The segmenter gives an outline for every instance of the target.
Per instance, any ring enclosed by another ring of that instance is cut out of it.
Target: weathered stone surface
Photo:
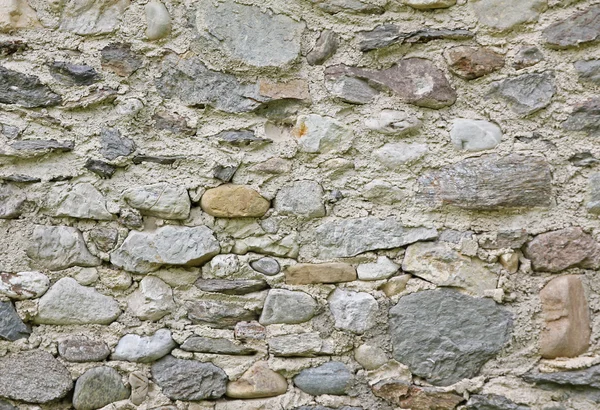
[[[395,405],[402,406],[400,407],[413,410],[448,410],[455,409],[458,404],[465,400],[463,397],[451,392],[436,391],[436,389],[425,387],[420,387],[401,381],[387,379],[376,384],[372,388],[374,394]]]
[[[373,370],[378,368],[382,366],[389,361],[385,351],[378,347],[364,344],[354,350],[354,358],[361,366],[367,370]]]
[[[245,321],[252,321],[258,319],[258,314],[252,309],[245,308],[243,303],[228,302],[224,301],[201,300],[188,305],[188,318],[195,324],[205,325],[216,328],[233,328],[238,322]]]
[[[516,113],[522,116],[527,116],[536,112],[544,108],[549,105],[556,91],[554,83],[554,73],[547,71],[542,73],[524,74],[493,83],[491,89],[490,93],[495,95],[507,102],[510,108]]]
[[[594,83],[600,85],[600,60],[583,60],[575,62],[574,66],[579,75],[579,78],[581,81]]]
[[[62,102],[61,96],[54,92],[46,85],[41,83],[38,77],[21,73],[17,71],[11,70],[0,66],[0,103],[9,104],[16,104],[28,108],[55,106]]]
[[[434,206],[452,205],[460,208],[478,210],[497,210],[505,208],[526,207],[549,207],[552,202],[552,178],[549,165],[543,157],[518,154],[513,154],[503,157],[492,154],[469,158],[441,169],[424,175],[419,179],[420,189],[419,193],[422,199]]]
[[[396,295],[404,291],[408,282],[412,277],[411,275],[406,274],[390,278],[384,285],[379,288],[385,293],[387,297],[391,297]]]
[[[39,26],[39,22],[37,18],[35,10],[32,8],[26,0],[6,1],[7,0],[0,2],[0,33],[8,33],[20,29]]]
[[[143,320],[148,320],[155,321],[160,319],[175,309],[175,303],[173,299],[172,289],[167,284],[157,277],[151,276],[147,276],[140,281],[138,289],[128,297],[128,303],[129,308],[135,316]]]
[[[425,156],[429,151],[428,145],[420,143],[412,143],[410,144],[402,142],[397,143],[387,143],[373,152],[373,154],[378,161],[389,169],[395,169],[399,167],[413,163]]]
[[[111,356],[111,360],[121,360],[134,362],[147,363],[153,362],[169,354],[177,345],[173,339],[169,330],[165,329],[158,329],[153,336],[141,336],[133,334],[129,334],[122,337],[116,347],[114,352]]]
[[[499,352],[510,337],[512,322],[511,314],[506,310],[497,306],[492,300],[475,298],[450,290],[433,290],[417,292],[401,298],[398,304],[390,310],[390,327],[395,359],[408,366],[413,374],[425,378],[431,384],[444,386],[452,384],[464,378],[470,378],[477,375],[482,365]],[[456,323],[461,323],[460,328],[456,327]]]
[[[296,124],[292,132],[294,136],[298,138],[299,149],[304,152],[313,153],[320,153],[334,151],[343,151],[349,147],[352,137],[350,129],[340,122],[330,117],[325,117],[313,114],[298,116]]]
[[[353,373],[341,362],[328,362],[320,366],[306,369],[293,378],[294,383],[298,388],[307,393],[315,396],[325,394],[340,395],[344,395],[354,377]]]
[[[453,144],[456,148],[469,151],[476,151],[490,149],[494,148],[501,142],[503,134],[501,129],[496,124],[483,120],[461,119],[454,119],[450,133],[450,137]]]
[[[324,30],[320,35],[313,47],[306,57],[308,64],[313,65],[321,65],[335,53],[339,45],[339,38],[337,34],[330,30]]]
[[[213,338],[197,336],[193,336],[185,340],[180,349],[191,352],[234,355],[250,355],[256,353],[256,349],[252,348],[252,347],[237,343],[225,338]]]
[[[18,409],[8,402],[0,399],[0,410],[20,410]]]
[[[238,380],[227,383],[226,396],[233,398],[247,399],[269,397],[285,394],[288,386],[286,379],[278,373],[270,369],[267,362],[255,362]]]
[[[419,119],[410,116],[406,113],[402,111],[388,110],[381,110],[376,116],[365,120],[365,125],[372,130],[384,134],[402,136],[422,128],[422,123]]]
[[[492,394],[485,394],[481,395],[472,395],[466,404],[466,410],[529,410],[530,406],[521,406],[503,396]]]
[[[528,240],[529,236],[528,232],[524,229],[516,229],[512,230],[501,230],[496,232],[494,236],[480,240],[479,245],[485,249],[501,249],[508,248],[519,249]]]
[[[370,31],[362,32],[359,47],[363,52],[386,47],[393,44],[412,43],[426,43],[435,40],[443,39],[448,40],[464,40],[472,38],[475,34],[469,30],[461,29],[450,29],[440,28],[442,29],[427,28],[411,32],[403,32],[401,26],[390,24],[386,24],[377,27]]]
[[[0,294],[12,299],[22,300],[27,299],[37,298],[43,295],[47,290],[49,286],[49,280],[47,276],[40,272],[34,271],[25,271],[27,272],[10,273],[0,272]]]
[[[600,132],[600,98],[594,97],[576,105],[575,106],[569,118],[563,123],[563,127],[567,130],[572,131],[585,131],[591,134],[595,134]]]
[[[50,66],[50,74],[57,80],[68,85],[90,85],[101,80],[100,76],[93,67],[86,65],[82,65],[74,64],[62,61],[54,61]]]
[[[274,207],[277,212],[283,215],[293,215],[306,218],[312,218],[325,216],[324,195],[324,191],[320,184],[314,181],[306,180],[297,181],[283,187],[278,191],[274,200]]]
[[[0,301],[0,340],[14,341],[23,338],[28,338],[31,333],[30,327],[24,323],[17,313],[12,303],[10,302],[4,302]]]
[[[547,373],[529,373],[524,375],[523,378],[525,381],[534,383],[538,385],[549,385],[555,388],[558,387],[566,387],[575,388],[579,387],[600,389],[600,365],[597,365],[581,370]]]
[[[318,333],[304,333],[300,334],[292,334],[280,336],[276,336],[268,338],[269,353],[275,356],[290,357],[312,357],[321,352],[323,341]]]
[[[531,260],[533,269],[538,271],[557,272],[573,267],[578,267],[592,269],[597,269],[600,265],[600,245],[590,235],[585,233],[578,227],[572,227],[550,232],[538,235],[533,239],[527,243],[523,249],[525,256]]]
[[[114,402],[129,398],[130,390],[124,384],[119,373],[115,369],[103,366],[93,368],[88,370],[77,379],[73,396],[73,405],[76,410],[94,410],[105,406]]]
[[[376,14],[382,14],[385,10],[381,6],[360,0],[310,0],[316,7],[329,14],[335,14],[343,12],[353,13]]]
[[[226,130],[228,131],[223,131],[211,137],[215,139],[221,143],[228,144],[235,146],[246,146],[263,144],[272,142],[271,140],[263,138],[257,137],[253,131],[247,130]]]
[[[0,219],[12,219],[17,218],[21,215],[26,199],[25,193],[21,190],[10,184],[0,184]]]
[[[143,63],[141,57],[131,50],[131,45],[127,43],[112,43],[101,49],[101,60],[102,68],[123,77],[128,77],[140,68],[142,67]]]
[[[317,303],[309,294],[299,291],[291,291],[283,289],[271,289],[265,301],[263,310],[260,317],[259,321],[261,325],[280,324],[294,324],[306,322],[312,318],[317,312]]]
[[[268,276],[272,276],[277,275],[280,271],[280,266],[276,259],[274,259],[269,257],[265,257],[258,260],[250,262],[251,268],[263,274]]]
[[[542,35],[546,43],[550,46],[558,48],[578,47],[581,45],[591,43],[600,40],[600,5],[594,5],[581,12],[570,16],[563,20],[550,25],[543,30]]]
[[[524,23],[528,22],[537,21],[539,15],[548,8],[547,0],[476,0],[472,2],[473,9],[480,23],[489,27],[501,30],[507,30]]]
[[[462,78],[469,80],[481,77],[500,69],[504,66],[504,57],[501,55],[489,49],[481,47],[456,47],[449,50],[444,54],[448,63],[450,71]]]
[[[52,215],[60,217],[70,217],[82,219],[107,220],[113,219],[113,215],[106,209],[106,201],[103,195],[90,183],[80,183],[73,185],[56,185],[50,192],[47,205]]]
[[[405,246],[418,241],[431,240],[437,238],[437,230],[423,227],[413,228],[406,227],[394,218],[381,219],[374,217],[366,217],[362,218],[355,218],[338,221],[325,222],[316,229],[316,242],[319,246],[319,258],[326,259],[355,256],[363,252],[381,249],[390,249]]]
[[[266,337],[266,328],[260,324],[256,321],[252,321],[248,322],[243,321],[235,324],[234,331],[235,339],[244,341],[245,340],[264,340]]]
[[[342,330],[346,330],[357,334],[361,334],[365,332],[376,324],[375,319],[378,309],[378,303],[369,293],[349,291],[339,288],[337,288],[328,298],[329,307],[335,321],[335,327]]]
[[[39,225],[34,228],[29,247],[26,254],[38,264],[50,270],[60,270],[74,266],[95,266],[100,265],[101,261],[89,252],[80,231],[75,228],[64,226],[45,226]]]
[[[532,66],[544,60],[544,56],[538,47],[532,46],[526,46],[521,48],[515,56],[513,66],[518,70],[528,67]]]
[[[128,379],[131,389],[131,394],[130,398],[131,402],[135,405],[139,405],[143,403],[147,396],[148,390],[148,379],[144,373],[139,371],[131,372]]]
[[[413,8],[418,9],[427,9],[446,8],[450,7],[456,4],[456,0],[404,0],[403,3]]]
[[[261,217],[268,211],[270,204],[268,200],[263,197],[255,190],[249,186],[241,185],[227,184],[214,188],[208,189],[202,196],[200,203],[203,210],[209,214],[216,217],[236,218],[239,217]]]
[[[120,131],[117,129],[104,128],[101,132],[100,137],[101,149],[100,151],[104,158],[111,160],[124,156],[128,156],[135,151],[135,144],[131,139],[122,136]]]
[[[149,40],[157,40],[168,36],[171,32],[171,19],[168,11],[164,4],[159,1],[151,1],[145,6],[146,20],[147,23],[146,36]]]
[[[300,263],[289,267],[285,271],[285,279],[286,283],[294,285],[321,283],[334,283],[347,282],[356,280],[357,276],[356,270],[352,265],[345,263],[330,263],[314,264]]]
[[[590,175],[588,182],[588,202],[586,205],[588,212],[596,214],[600,214],[600,173],[595,173]]]
[[[187,191],[184,187],[178,186],[168,183],[158,183],[141,187],[132,188],[124,191],[122,196],[128,205],[141,211],[142,214],[168,219],[186,219],[190,213],[191,202]]]
[[[208,363],[202,363],[191,360],[185,360],[177,359],[169,355],[152,365],[151,369],[153,378],[166,396],[174,400],[192,400],[217,399],[224,395],[228,378],[224,371],[218,367]]]
[[[269,287],[267,283],[263,280],[251,280],[253,279],[241,280],[215,279],[204,279],[200,278],[195,282],[195,286],[201,290],[207,292],[215,292],[233,295],[241,295],[259,291]]]
[[[104,341],[91,339],[85,336],[72,336],[58,341],[58,352],[62,358],[70,362],[89,362],[102,361],[110,355],[110,350]]]
[[[205,226],[187,227],[168,225],[151,232],[145,232],[131,231],[121,246],[115,251],[111,253],[111,263],[128,271],[139,273],[146,273],[157,270],[164,265],[198,266],[206,262],[220,252],[219,242],[214,238],[212,230]]]
[[[296,100],[310,102],[310,95],[308,83],[305,79],[296,79],[288,81],[278,82],[268,79],[262,78],[257,83],[257,91],[262,100],[268,101],[277,100]]]
[[[196,130],[188,125],[187,119],[179,114],[167,111],[158,111],[151,117],[154,121],[154,128],[161,130],[168,131],[174,134],[193,135],[196,133]]]
[[[89,35],[94,36],[114,32],[120,21],[121,16],[130,4],[130,0],[105,0],[101,1],[93,0],[69,0],[64,7],[60,27],[61,30],[72,32],[81,36]]]
[[[64,153],[73,151],[75,145],[73,141],[59,141],[52,139],[47,140],[39,139],[32,139],[30,140],[18,140],[13,142],[8,145],[9,149],[3,152],[2,155],[20,158],[31,158],[43,156],[47,154],[56,152],[59,153]],[[23,182],[18,180],[14,182]]]
[[[31,403],[46,403],[64,397],[72,388],[73,383],[69,371],[48,352],[41,350],[33,350],[25,352],[12,353],[0,358],[0,397]]]
[[[368,281],[386,279],[390,277],[400,269],[400,266],[396,264],[387,257],[385,256],[379,256],[376,261],[377,262],[360,264],[356,268],[358,279]]]
[[[342,101],[353,104],[366,104],[372,101],[374,97],[378,94],[378,91],[373,88],[365,81],[361,79],[345,76],[341,76],[330,85],[331,93]]]
[[[93,288],[83,286],[78,284],[77,281],[71,278],[62,278],[53,285],[39,301],[38,313],[34,320],[35,323],[42,324],[65,325],[88,324],[111,324],[121,313],[118,302],[112,298],[99,293]]]

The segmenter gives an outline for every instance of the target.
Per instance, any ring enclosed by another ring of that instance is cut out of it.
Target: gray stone
[[[313,65],[321,65],[328,59],[335,54],[339,45],[339,37],[335,32],[328,30],[323,30],[320,35],[314,46],[306,57],[308,64]]]
[[[167,284],[157,277],[151,276],[146,276],[140,281],[138,289],[128,297],[128,306],[135,316],[142,320],[146,320],[157,321],[175,309],[175,303],[173,299],[172,289]]]
[[[30,403],[46,403],[64,397],[72,389],[73,383],[69,371],[48,352],[41,350],[33,350],[25,352],[12,353],[0,358],[0,397]]]
[[[369,345],[367,344],[363,344],[354,350],[354,358],[361,366],[367,370],[374,370],[382,366],[388,362],[388,358],[384,350],[376,346]]]
[[[345,102],[353,104],[366,104],[372,101],[379,92],[373,88],[365,81],[357,78],[343,76],[335,80],[335,81],[331,86],[331,91],[334,96]]]
[[[569,157],[569,161],[573,166],[580,167],[589,167],[594,165],[600,162],[590,151],[584,151],[575,154]]]
[[[100,75],[96,72],[94,68],[87,65],[79,65],[61,61],[54,61],[50,66],[50,74],[57,80],[68,85],[90,85],[97,82],[101,79]]]
[[[205,325],[215,328],[234,328],[238,322],[247,321],[252,321],[258,319],[258,314],[252,309],[245,308],[243,303],[228,302],[224,301],[201,300],[188,304],[188,318],[195,324]]]
[[[106,0],[102,1],[92,0],[69,0],[64,6],[63,12],[60,24],[60,29],[84,36],[88,35],[92,36],[114,32],[120,22],[120,18],[130,4],[130,0]]]
[[[600,60],[584,60],[575,62],[574,66],[579,75],[579,79],[582,81],[589,82],[600,85]]]
[[[273,276],[279,273],[281,269],[278,261],[269,257],[265,257],[258,260],[250,262],[251,268],[265,275],[269,276]]]
[[[361,334],[365,332],[376,324],[375,318],[378,311],[378,303],[369,293],[349,291],[339,288],[337,288],[328,298],[329,307],[334,319],[336,328],[352,332],[357,334]]]
[[[600,40],[600,5],[593,5],[583,11],[570,16],[563,20],[550,25],[543,30],[542,35],[545,41],[549,46],[557,48],[579,47],[581,45],[596,42]]]
[[[527,46],[522,48],[521,48],[515,56],[513,66],[519,70],[528,67],[532,66],[544,60],[544,56],[538,47],[532,46]]]
[[[304,152],[313,153],[319,153],[333,151],[343,151],[349,148],[352,136],[349,128],[331,117],[325,117],[313,114],[298,116],[296,125],[292,132],[298,139],[299,149]]]
[[[450,137],[453,144],[456,148],[469,151],[475,151],[491,149],[497,146],[502,141],[502,130],[496,124],[483,120],[461,119],[455,119],[450,133]]]
[[[280,324],[296,324],[305,322],[311,319],[317,312],[317,303],[309,294],[299,291],[291,291],[283,289],[271,289],[268,294],[259,321],[261,325]]]
[[[170,165],[174,164],[177,160],[181,160],[186,158],[183,156],[156,156],[140,155],[136,155],[132,158],[132,162],[137,165],[146,162],[159,164],[164,165]]]
[[[480,23],[499,30],[507,30],[524,23],[528,22],[537,21],[539,15],[548,8],[547,0],[474,0],[472,4],[476,16]]]
[[[362,32],[359,47],[364,52],[389,46],[395,44],[410,43],[426,43],[435,40],[443,39],[448,40],[465,40],[475,37],[474,33],[465,29],[448,29],[444,28],[438,29],[428,28],[410,32],[403,32],[401,26],[390,24],[386,24],[377,27],[370,31]]]
[[[399,271],[401,267],[385,256],[378,256],[376,262],[359,264],[356,269],[358,277],[361,280],[369,281],[386,279],[390,277],[395,273]]]
[[[87,287],[80,285],[73,278],[62,278],[57,281],[39,301],[38,313],[33,322],[39,324],[64,325],[91,324],[111,324],[121,313],[118,302],[111,297],[100,294],[93,288]]]
[[[232,179],[235,173],[238,169],[238,166],[227,166],[219,165],[214,168],[213,169],[213,174],[214,178],[218,179],[224,182],[230,182]]]
[[[13,406],[13,405],[6,401],[0,399],[0,410],[19,410],[19,409]]]
[[[600,132],[600,98],[596,97],[593,97],[585,101],[576,105],[575,106],[570,116],[563,124],[563,128],[570,131],[584,131],[590,134],[595,134]]]
[[[524,229],[517,229],[513,230],[502,230],[495,233],[495,237],[481,240],[479,244],[483,249],[503,249],[508,248],[519,249],[528,240],[529,236],[528,232]]]
[[[10,273],[0,272],[0,294],[12,299],[22,300],[27,299],[38,298],[46,292],[49,286],[49,280],[47,276],[40,272],[34,271],[24,271],[26,272]]]
[[[404,0],[403,3],[407,5],[416,9],[428,9],[447,8],[452,6],[456,4],[456,0]]]
[[[343,12],[353,13],[376,14],[381,14],[385,11],[384,7],[361,0],[310,0],[316,7],[329,14],[335,14]]]
[[[18,127],[7,124],[1,124],[0,122],[0,132],[5,136],[10,139],[15,139],[21,135],[21,131]]]
[[[123,192],[122,196],[126,203],[132,207],[138,209],[144,215],[154,216],[166,219],[186,219],[190,213],[191,202],[187,191],[184,187],[178,186],[168,183],[158,183],[155,184],[132,188]]]
[[[521,406],[503,396],[492,394],[484,394],[482,395],[478,394],[471,396],[466,404],[466,410],[527,410],[531,408],[528,406]]]
[[[60,217],[70,217],[82,219],[107,220],[111,220],[115,217],[106,209],[106,201],[103,195],[90,183],[81,183],[73,185],[55,185],[50,192],[47,204],[51,211],[52,215]]]
[[[546,385],[554,387],[585,388],[589,388],[600,389],[600,365],[596,365],[582,370],[567,371],[550,373],[528,373],[523,376],[523,379],[528,382],[538,385]]]
[[[110,355],[110,350],[105,342],[101,340],[96,340],[83,336],[72,336],[58,341],[58,352],[62,358],[70,362],[91,362],[102,361]]]
[[[116,167],[108,163],[99,160],[95,160],[90,158],[86,162],[84,166],[85,168],[94,173],[102,178],[108,179],[113,176],[117,169]]]
[[[316,230],[315,243],[319,246],[318,255],[320,259],[326,259],[355,256],[364,252],[382,249],[390,249],[405,246],[415,242],[437,239],[437,229],[420,227],[414,228],[405,227],[395,218],[380,219],[375,217],[365,217],[363,218],[353,218],[323,223]]]
[[[398,143],[387,143],[373,152],[373,154],[378,161],[389,169],[396,169],[402,166],[411,164],[417,161],[426,155],[429,151],[428,145],[420,143],[409,143],[400,142]]]
[[[100,152],[107,160],[113,160],[119,157],[128,155],[134,152],[135,148],[135,143],[130,139],[126,137],[122,137],[120,131],[116,129],[105,128],[101,132],[100,138],[101,148]]]
[[[17,313],[11,301],[4,302],[0,301],[0,340],[4,340],[13,341],[24,338],[28,338],[31,333],[31,328],[23,322]]]
[[[490,93],[496,95],[503,100],[507,102],[510,108],[516,113],[522,116],[527,116],[536,112],[544,108],[549,105],[556,91],[554,83],[554,76],[552,72],[547,71],[542,73],[524,74],[493,83],[491,89]]]
[[[94,244],[97,249],[103,252],[109,252],[114,249],[117,243],[119,235],[117,229],[105,227],[96,227],[89,232],[89,237],[90,241]]]
[[[168,131],[174,134],[194,135],[196,131],[193,127],[188,126],[187,119],[179,114],[166,111],[159,111],[154,114],[152,118],[154,121],[154,128],[161,130]]]
[[[402,136],[408,134],[421,128],[423,123],[418,119],[402,111],[388,110],[382,110],[373,117],[365,120],[366,127],[374,131],[384,134]]]
[[[307,393],[315,396],[324,394],[339,395],[343,395],[347,394],[347,390],[354,378],[353,374],[342,362],[328,362],[320,366],[303,370],[293,380],[295,385],[301,390]]]
[[[492,300],[475,298],[450,290],[419,291],[401,298],[398,304],[390,310],[390,331],[392,340],[394,358],[409,367],[413,374],[424,378],[431,384],[445,386],[458,382],[462,379],[476,376],[483,365],[498,353],[509,339],[512,327],[511,314],[506,310],[497,306]]]
[[[263,280],[254,280],[250,279],[242,280],[214,279],[205,279],[199,278],[194,285],[204,292],[214,292],[232,295],[242,295],[263,290],[269,287],[267,283]]]
[[[208,399],[219,399],[225,392],[228,379],[224,371],[218,367],[208,363],[202,363],[191,360],[185,360],[177,359],[171,356],[167,356],[151,366],[151,370],[153,379],[158,385],[166,396],[173,400],[186,400],[194,401]]]
[[[17,218],[21,215],[26,199],[25,193],[21,190],[10,184],[0,184],[0,219],[12,219]]]
[[[514,154],[503,157],[492,154],[469,158],[436,171],[424,175],[419,178],[420,189],[419,194],[423,200],[434,206],[451,205],[464,209],[483,210],[495,210],[520,207],[528,208],[537,207],[549,207],[552,202],[552,178],[549,165],[544,158],[530,155]]]
[[[276,336],[268,338],[269,353],[275,356],[288,357],[312,357],[320,353],[322,348],[323,342],[318,333],[303,333],[301,334],[292,334],[280,336]]]
[[[130,272],[145,273],[157,270],[164,265],[198,266],[208,261],[220,251],[219,243],[214,237],[212,230],[205,226],[188,227],[168,225],[151,232],[145,232],[131,231],[121,246],[115,251],[111,253],[111,263]]]
[[[222,143],[230,144],[236,146],[243,146],[256,145],[273,142],[271,140],[263,138],[256,137],[254,132],[249,130],[226,130],[228,131],[223,131],[211,137],[217,140]]]
[[[600,214],[600,173],[595,173],[590,175],[588,182],[588,201],[586,205],[588,212],[596,214]]]
[[[28,108],[55,106],[62,102],[62,97],[53,91],[46,85],[42,84],[37,76],[28,75],[12,70],[0,66],[0,103],[9,104],[16,104]]]
[[[75,145],[73,141],[59,141],[52,139],[48,140],[18,140],[9,144],[10,150],[1,154],[8,156],[12,156],[22,158],[30,158],[42,156],[51,153],[64,153],[73,151]]]
[[[102,68],[106,70],[111,71],[120,76],[125,77],[129,76],[142,67],[143,63],[141,57],[131,50],[131,45],[126,43],[111,43],[103,48],[101,51],[101,60]]]
[[[120,360],[143,363],[149,363],[157,360],[169,354],[177,345],[173,339],[169,330],[165,329],[158,329],[153,336],[141,336],[133,334],[128,334],[122,337],[115,348],[114,352],[111,356],[111,360]]]
[[[149,40],[157,40],[168,36],[171,32],[171,19],[168,11],[164,4],[159,1],[151,1],[145,6],[146,20],[147,23],[146,36]]]
[[[181,345],[181,349],[187,351],[191,352],[232,355],[251,355],[257,352],[255,348],[238,343],[237,343],[225,338],[213,338],[197,336],[193,336],[189,338]]]
[[[278,191],[274,200],[274,207],[277,212],[282,215],[292,215],[305,218],[313,218],[325,216],[324,196],[324,192],[320,184],[314,181],[306,180],[296,181],[288,185],[284,186]]]
[[[114,402],[127,399],[130,394],[130,389],[125,386],[119,373],[115,369],[103,366],[93,368],[88,370],[77,379],[73,396],[73,407],[77,410],[96,410]]]
[[[97,266],[101,264],[101,260],[89,253],[82,235],[78,229],[66,226],[47,226],[37,225],[34,229],[31,238],[31,243],[27,250],[27,256],[34,260],[38,264],[50,270],[60,270],[75,266]]]

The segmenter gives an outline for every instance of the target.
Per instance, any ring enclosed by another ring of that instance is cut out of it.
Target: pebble
[[[503,134],[501,129],[496,124],[483,120],[459,119],[454,119],[450,133],[450,137],[453,144],[456,148],[468,151],[476,151],[490,149],[494,148],[501,142]]]
[[[403,3],[413,8],[418,9],[428,9],[447,8],[452,6],[456,4],[456,0],[404,0]]]
[[[330,30],[325,30],[321,32],[315,44],[306,57],[308,64],[313,65],[321,65],[328,59],[335,54],[339,45],[339,36],[334,32]]]
[[[258,272],[268,276],[272,276],[277,275],[280,271],[280,266],[277,260],[269,257],[265,257],[251,262],[250,263],[251,268]]]
[[[200,300],[188,305],[188,318],[195,324],[204,325],[215,328],[234,328],[238,322],[247,321],[252,321],[258,319],[258,314],[254,309],[246,308],[243,303],[230,302],[217,300]]]
[[[280,336],[276,336],[268,338],[269,353],[275,356],[284,357],[313,357],[322,352],[323,341],[317,332],[313,333],[292,334]]]
[[[521,48],[515,56],[513,66],[518,70],[528,67],[533,66],[538,63],[544,60],[544,56],[538,47],[532,46],[526,46]]]
[[[256,353],[256,349],[252,347],[237,343],[225,338],[217,338],[197,336],[193,336],[185,340],[180,349],[191,352],[232,355],[250,355]]]
[[[489,49],[481,47],[472,47],[462,46],[452,48],[445,53],[446,61],[448,62],[449,68],[453,73],[462,78],[469,80],[476,79],[491,73],[500,69],[504,66],[505,62],[503,56]]]
[[[528,116],[548,106],[551,102],[556,90],[554,83],[554,73],[547,71],[542,73],[524,74],[493,83],[491,88],[490,93],[496,95],[508,104],[511,109],[516,113],[522,116]]]
[[[195,283],[196,287],[205,292],[212,292],[221,293],[229,295],[242,295],[263,290],[269,287],[267,283],[263,280],[251,279],[239,280],[217,279],[204,279],[200,278]]]
[[[103,366],[93,368],[88,370],[77,379],[73,396],[73,407],[77,410],[95,410],[103,407],[111,403],[127,399],[130,394],[130,390],[126,387],[122,381],[121,376],[116,370]]]
[[[418,130],[422,127],[422,122],[418,119],[409,115],[406,112],[393,110],[382,110],[374,117],[366,119],[365,122],[366,127],[374,131],[384,134],[402,136]]]
[[[127,334],[120,339],[111,357],[111,360],[121,360],[142,363],[148,363],[153,362],[169,354],[177,345],[173,339],[169,330],[165,329],[158,329],[153,336],[141,336],[133,334]]]
[[[342,101],[347,103],[356,104],[366,104],[372,101],[379,93],[377,90],[372,87],[365,81],[357,78],[342,76],[330,85],[331,93]]]
[[[28,338],[31,333],[31,329],[30,326],[26,325],[17,313],[12,302],[7,301],[7,302],[0,301],[0,340],[15,341],[24,338]]]
[[[333,151],[339,151],[349,146],[352,136],[349,128],[340,122],[330,117],[325,117],[314,114],[307,115],[299,115],[294,128],[291,133],[298,138],[299,149],[303,152],[312,153],[321,153]]]
[[[150,1],[145,7],[147,27],[146,32],[146,37],[152,41],[167,37],[171,32],[171,19],[168,11],[164,4],[159,1]]]
[[[361,366],[367,370],[374,370],[382,366],[388,362],[388,358],[385,352],[379,347],[366,344],[362,344],[354,350],[354,358]]]
[[[396,169],[402,166],[411,164],[423,158],[429,151],[428,145],[420,143],[406,143],[401,142],[397,143],[387,143],[380,148],[376,149],[373,153],[375,157],[381,164],[390,169]]]

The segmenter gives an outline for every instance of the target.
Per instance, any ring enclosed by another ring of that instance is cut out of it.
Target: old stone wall
[[[323,410],[447,410],[590,410],[600,408],[600,225],[600,2],[593,0],[0,0],[0,409]]]

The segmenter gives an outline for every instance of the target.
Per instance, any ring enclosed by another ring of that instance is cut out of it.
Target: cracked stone
[[[493,83],[490,90],[490,94],[496,95],[505,101],[514,112],[522,116],[527,116],[536,112],[548,106],[551,102],[556,90],[554,83],[554,73],[547,71],[542,73],[524,74]]]
[[[166,219],[186,219],[190,213],[191,202],[187,190],[183,187],[167,183],[159,183],[155,184],[132,188],[123,192],[122,196],[127,204],[136,209],[140,210],[143,215],[148,215]]]

